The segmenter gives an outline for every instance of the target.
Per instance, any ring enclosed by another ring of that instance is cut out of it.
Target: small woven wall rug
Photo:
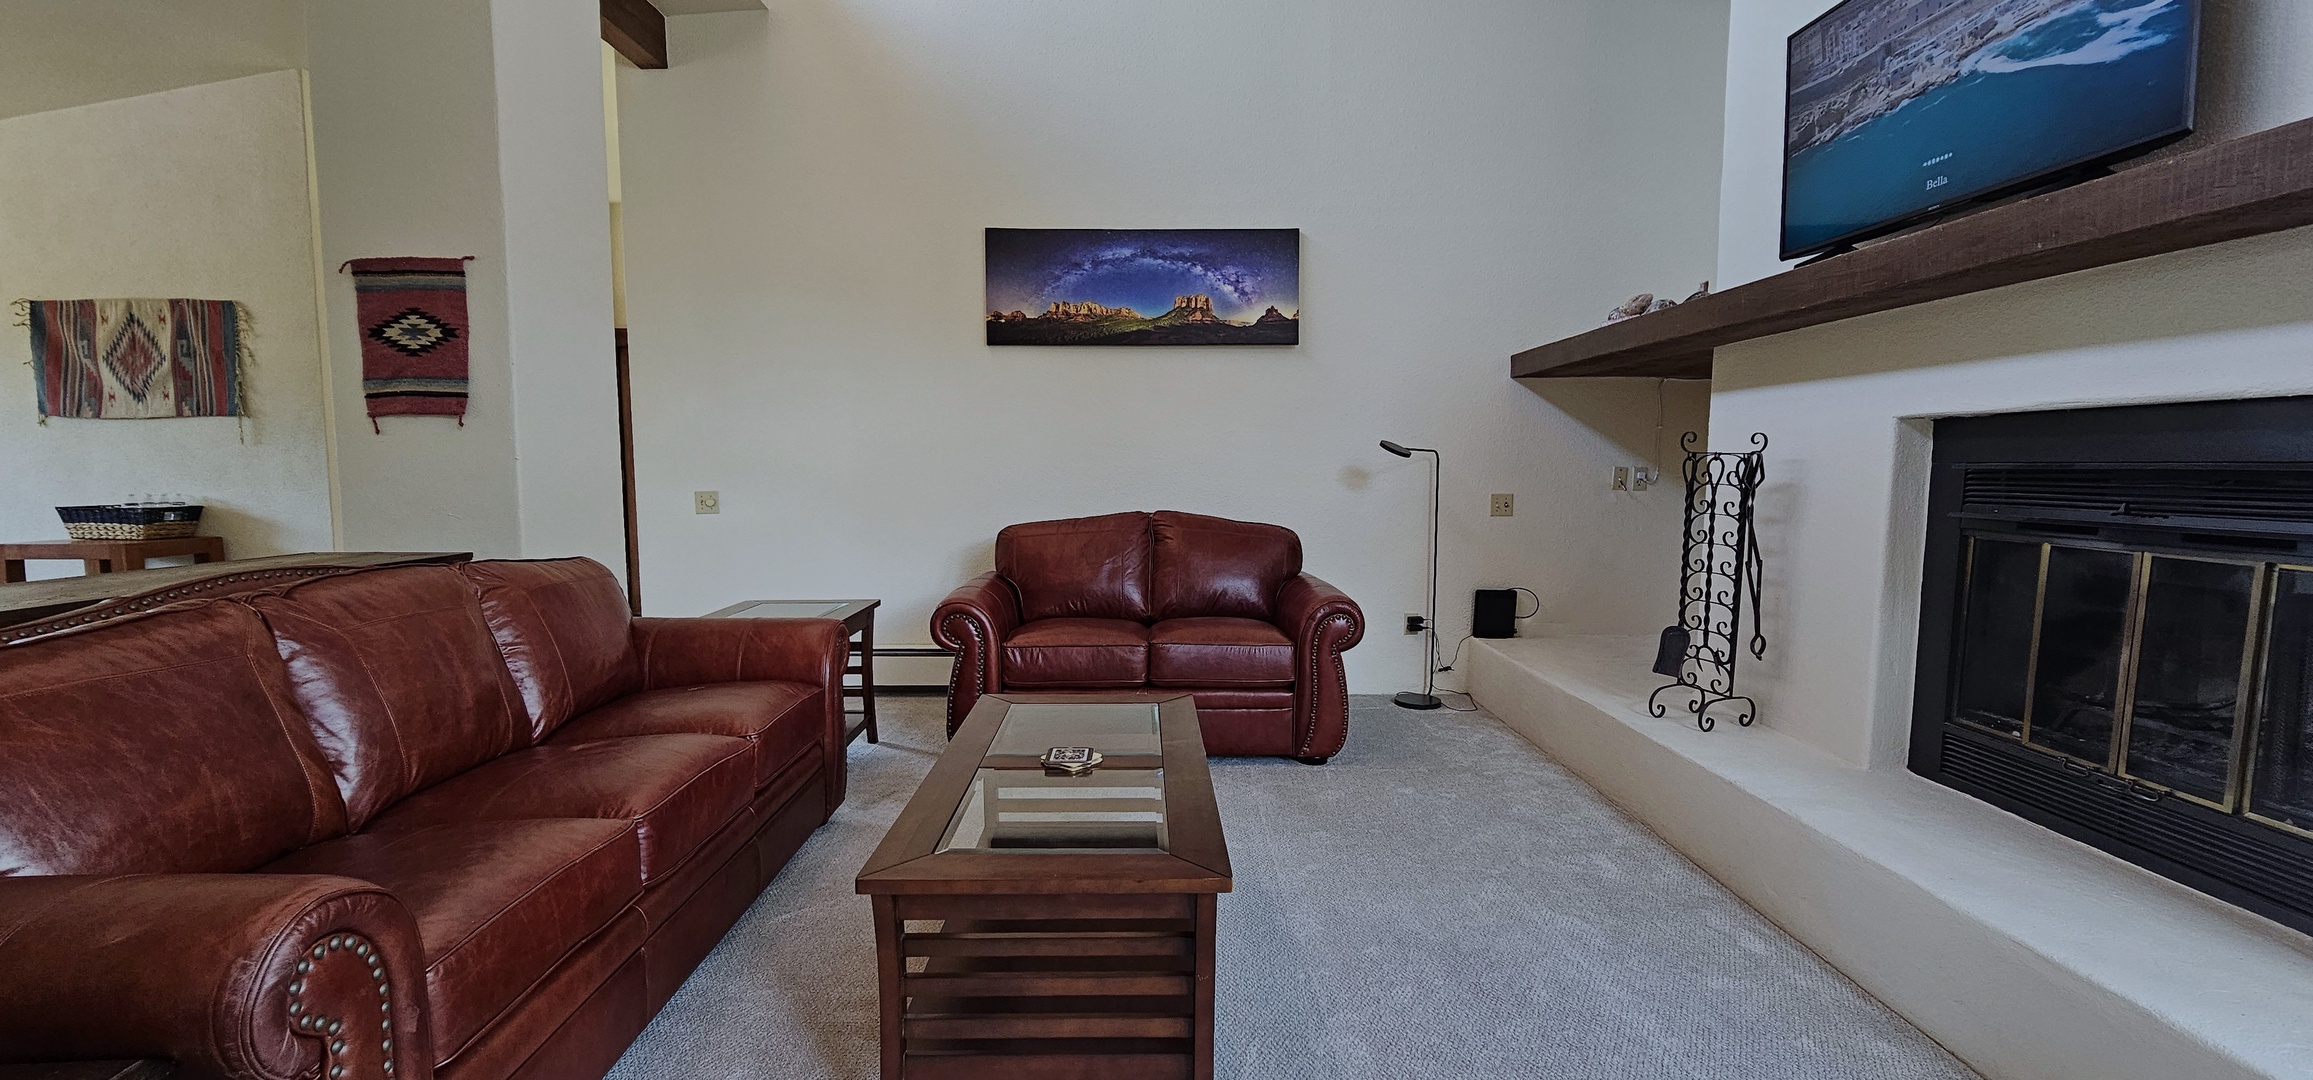
[[[462,426],[468,398],[469,361],[465,258],[367,258],[347,261],[353,275],[361,340],[363,391],[375,430],[378,417],[393,415],[436,415],[456,417]]]
[[[37,407],[42,418],[129,419],[245,415],[242,375],[248,359],[247,312],[233,301],[185,299],[30,300],[23,304],[31,338]]]

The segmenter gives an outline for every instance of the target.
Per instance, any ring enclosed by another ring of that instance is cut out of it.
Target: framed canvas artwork
[[[1298,343],[1298,229],[1128,230],[991,228],[986,231],[987,344],[992,345],[1294,345]]]

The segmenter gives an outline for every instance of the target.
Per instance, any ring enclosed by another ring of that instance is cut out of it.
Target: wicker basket
[[[56,507],[69,538],[76,540],[147,540],[189,537],[196,534],[203,509],[201,505],[105,505]]]

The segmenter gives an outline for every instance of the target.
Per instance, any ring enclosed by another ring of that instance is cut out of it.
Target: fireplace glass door
[[[2282,567],[2275,573],[2263,699],[2247,807],[2250,816],[2292,831],[2313,835],[2313,568]]]
[[[2030,670],[2045,544],[1978,539],[1971,546],[1955,705],[1956,718],[2011,736],[2023,735],[2025,706],[2032,680]]]
[[[2313,570],[2273,569],[2257,564],[1980,536],[1970,538],[1952,718],[2069,760],[2073,768],[2098,771],[2151,796],[2175,794],[2230,812],[2239,809],[2244,770],[2252,765],[2265,780],[2254,813],[2313,829]],[[2249,758],[2249,688],[2256,685],[2263,587],[2269,578],[2278,592],[2271,626],[2277,659],[2267,679],[2268,720],[2253,763]]]
[[[2118,693],[2133,589],[2134,561],[2127,553],[2050,545],[2045,563],[2026,740],[2038,746],[2096,765],[2109,765],[2119,703]]]
[[[2243,696],[2251,671],[2250,620],[2259,568],[2253,565],[2148,555],[2124,764],[2126,774],[2229,810],[2241,728]]]

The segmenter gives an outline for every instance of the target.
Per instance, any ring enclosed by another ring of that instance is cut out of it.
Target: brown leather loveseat
[[[999,531],[994,570],[953,591],[931,617],[934,640],[957,655],[949,697],[948,729],[952,734],[982,694],[1010,691],[1086,691],[1151,688],[1192,691],[1207,752],[1218,755],[1278,755],[1318,765],[1341,750],[1347,735],[1347,692],[1342,657],[1363,635],[1363,613],[1345,593],[1302,571],[1301,541],[1284,527],[1162,510],[1018,524]]]
[[[0,1063],[164,1057],[186,1078],[598,1078],[845,793],[840,683],[848,646],[841,624],[824,620],[631,619],[615,578],[588,559],[406,567],[336,574],[262,592],[189,601],[0,648]]]

